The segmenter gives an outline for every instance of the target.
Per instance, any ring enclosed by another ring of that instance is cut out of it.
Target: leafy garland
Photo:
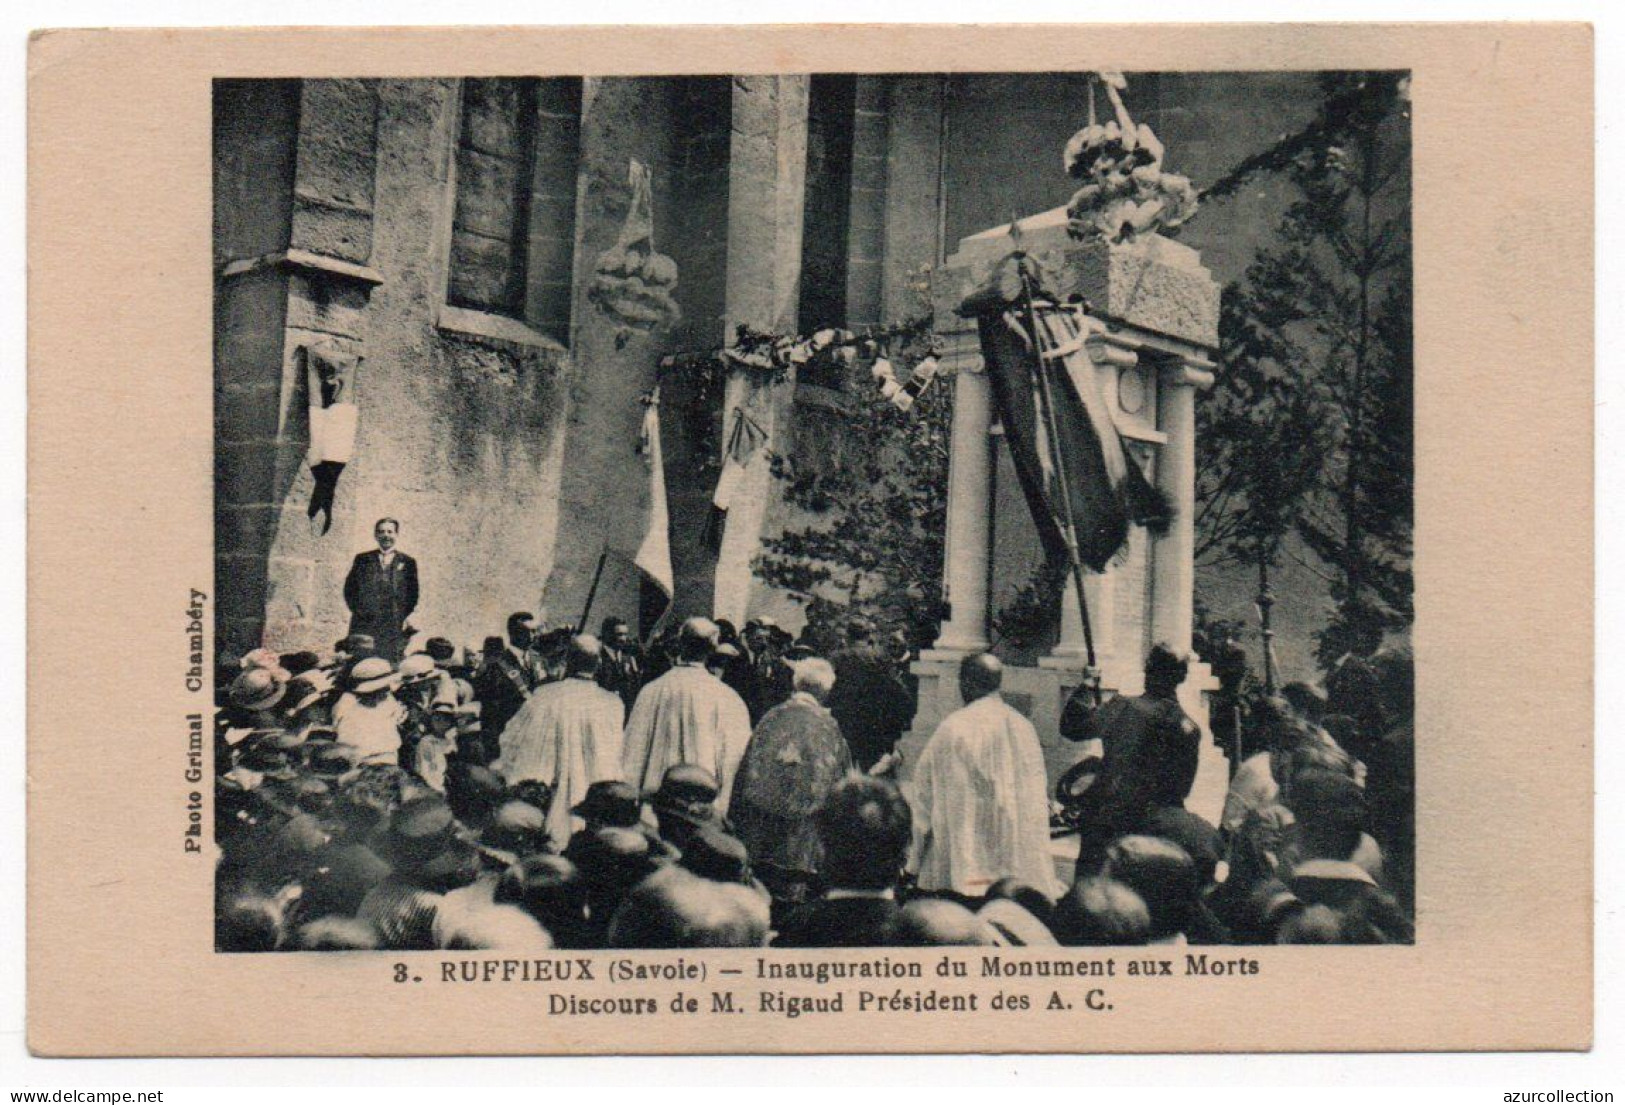
[[[849,367],[862,355],[868,360],[877,357],[895,341],[908,341],[929,333],[932,320],[928,314],[896,324],[857,331],[824,327],[808,336],[774,334],[739,323],[732,343],[716,349],[668,354],[659,360],[657,381],[663,382],[672,374],[682,374],[702,390],[707,383],[722,384],[729,369],[743,369],[756,377],[759,384],[777,384],[784,380],[793,366],[799,368],[821,362]]]
[[[703,444],[696,452],[702,471],[716,468],[725,388],[731,372],[742,371],[755,387],[773,387],[787,380],[792,369],[808,374],[823,366],[841,379],[860,359],[876,364],[874,375],[883,397],[906,409],[887,354],[893,349],[910,350],[923,346],[925,351],[916,363],[922,363],[935,355],[930,339],[932,319],[928,313],[896,324],[857,331],[825,327],[809,335],[774,334],[739,323],[731,343],[715,349],[677,352],[663,356],[658,362],[655,388],[644,397],[647,402],[665,385],[681,381],[695,439]],[[908,403],[936,376],[933,364],[909,392]]]
[[[1056,615],[1062,603],[1065,590],[1070,584],[1070,573],[1065,563],[1059,559],[1046,556],[1031,572],[1028,578],[990,618],[990,627],[995,635],[995,644],[1005,642],[1019,650],[1027,651],[1044,649],[1050,643],[1056,624]]]

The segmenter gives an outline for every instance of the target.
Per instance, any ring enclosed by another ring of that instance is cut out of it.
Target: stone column
[[[946,244],[940,241],[943,99],[946,78],[940,75],[915,74],[889,77],[888,142],[884,223],[885,230],[883,296],[884,320],[900,320],[920,313],[922,267],[938,263]]]
[[[1165,641],[1178,651],[1189,652],[1191,645],[1194,581],[1195,445],[1195,392],[1213,382],[1211,363],[1182,358],[1165,367],[1160,380],[1160,427],[1167,437],[1157,463],[1157,484],[1173,507],[1173,519],[1166,534],[1156,540],[1153,552],[1152,634],[1155,641]]]
[[[738,323],[777,333],[794,331],[798,305],[805,176],[809,78],[803,75],[735,77],[733,81],[729,176],[725,332],[730,334]],[[759,450],[748,466],[730,506],[716,566],[713,614],[741,624],[747,616],[753,582],[751,563],[759,549],[772,476],[766,450]],[[781,447],[792,387],[761,387],[736,372],[726,388],[723,427],[723,447],[736,409],[742,407],[769,435],[768,448]]]
[[[314,487],[305,455],[309,440],[306,351],[319,347],[344,357],[367,358],[372,292],[385,278],[372,267],[380,81],[319,78],[297,82],[298,114],[277,118],[273,145],[287,143],[291,162],[266,165],[264,150],[237,164],[244,176],[222,182],[224,198],[250,209],[264,203],[267,213],[236,216],[277,226],[274,250],[226,260],[219,272],[221,335],[234,346],[254,331],[251,388],[231,387],[251,365],[227,363],[250,350],[221,344],[221,436],[217,496],[224,536],[222,548],[247,559],[246,565],[218,559],[224,648],[261,644],[280,650],[317,647],[341,633],[348,618],[338,587],[355,551],[368,546],[375,514],[403,514],[397,501],[371,514],[358,506],[382,427],[378,365],[363,366],[351,379],[352,397],[362,410],[354,458],[339,483],[330,531],[314,532],[305,511]],[[239,567],[245,569],[243,587],[232,584]]]
[[[950,615],[931,651],[975,652],[988,648],[988,587],[992,461],[989,436],[992,407],[991,388],[982,366],[976,331],[963,329],[949,336],[940,357],[944,370],[953,372],[955,392],[952,430],[945,549],[945,578]]]
[[[1087,662],[1087,650],[1080,605],[1076,587],[1069,576],[1062,597],[1062,608],[1059,640],[1049,656],[1040,660],[1041,665],[1083,668]],[[1114,614],[1114,581],[1109,570],[1105,573],[1084,572],[1084,587],[1098,663],[1102,668],[1109,662],[1111,649],[1110,640]]]

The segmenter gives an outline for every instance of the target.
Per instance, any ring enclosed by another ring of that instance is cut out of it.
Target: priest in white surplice
[[[943,720],[924,747],[912,777],[908,796],[914,812],[914,834],[909,864],[921,891],[944,891],[968,898],[981,898],[992,883],[1007,877],[1025,882],[1053,897],[1061,891],[1049,852],[1049,809],[1045,765],[1038,737],[1031,723],[1001,698],[1002,664],[986,653],[966,657],[959,670],[960,693],[966,705]]]
[[[621,779],[624,707],[621,697],[599,686],[595,678],[602,654],[600,642],[589,634],[573,637],[568,648],[564,678],[537,688],[508,723],[501,737],[502,757],[497,766],[509,784],[536,779],[555,788],[547,819],[549,838],[560,849],[585,823],[570,811],[583,800],[591,783]]]
[[[706,670],[705,663],[717,643],[718,626],[706,618],[690,618],[679,627],[677,663],[669,672],[645,686],[636,700],[625,730],[624,779],[646,792],[657,789],[667,769],[680,764],[695,764],[712,773],[719,784],[718,812],[725,812],[737,768],[751,736],[751,725],[747,706],[733,690]]]

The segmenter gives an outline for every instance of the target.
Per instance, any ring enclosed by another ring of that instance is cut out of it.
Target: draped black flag
[[[964,300],[958,313],[978,320],[982,352],[997,409],[1023,490],[1045,546],[1057,560],[1066,556],[1068,522],[1074,526],[1079,562],[1094,571],[1102,571],[1125,544],[1131,523],[1162,531],[1171,519],[1168,503],[1129,456],[1107,410],[1095,370],[1083,347],[1086,334],[1081,313],[1058,304],[1040,287],[1035,266],[1025,254],[1016,251],[998,264],[987,282]],[[1080,358],[1084,362],[1076,373],[1068,368]]]

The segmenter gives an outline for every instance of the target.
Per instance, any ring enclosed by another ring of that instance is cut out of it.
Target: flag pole
[[[1057,422],[1045,364],[1042,328],[1037,314],[1032,282],[1026,266],[1027,254],[1017,255],[1017,266],[1022,288],[1024,302],[1033,336],[1041,403],[1048,433],[1050,457],[1059,486],[1064,525],[1063,530],[1071,573],[1078,600],[1088,666],[1092,674],[1098,666],[1078,544],[1076,520],[1074,516],[1066,470],[1061,458]]]
[[[602,548],[587,596],[583,610],[575,631],[578,634],[585,633],[589,617],[606,563],[608,552],[607,545]]]

